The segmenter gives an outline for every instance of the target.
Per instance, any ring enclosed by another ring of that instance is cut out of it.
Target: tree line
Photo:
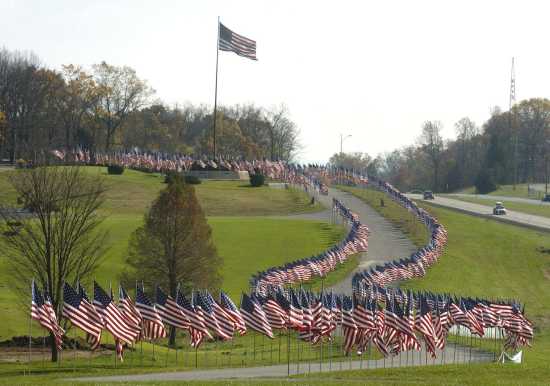
[[[519,102],[508,111],[494,109],[489,119],[480,127],[467,116],[455,123],[456,140],[444,140],[441,133],[443,128],[442,122],[436,120],[423,122],[421,133],[414,144],[379,156],[375,158],[363,153],[335,154],[330,161],[331,165],[357,171],[366,171],[369,176],[377,177],[390,182],[404,192],[413,189],[429,189],[440,192],[450,192],[462,188],[489,182],[489,185],[543,182],[548,180],[550,169],[550,100],[542,98],[535,98]]]
[[[97,151],[110,151],[136,149],[143,151],[172,153],[176,152],[198,156],[209,156],[212,152],[213,109],[206,105],[195,105],[169,106],[154,98],[155,92],[149,84],[138,76],[135,70],[127,66],[117,66],[102,62],[87,69],[79,65],[65,65],[59,70],[48,69],[34,53],[11,51],[0,48],[0,158],[13,161],[17,159],[35,160],[39,153],[56,149],[87,149]],[[217,114],[217,152],[224,157],[244,157],[250,159],[268,158],[275,160],[291,160],[299,149],[297,126],[290,117],[288,109],[283,105],[268,108],[246,104],[220,107]]]

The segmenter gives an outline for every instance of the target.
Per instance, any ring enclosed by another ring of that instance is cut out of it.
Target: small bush
[[[165,174],[164,183],[170,184],[178,177],[178,173],[174,171],[167,171]]]
[[[265,179],[264,175],[257,173],[250,176],[250,182],[251,186],[255,187],[259,187],[264,185]]]
[[[496,190],[497,188],[492,175],[488,170],[482,169],[477,176],[475,180],[475,184],[476,190],[478,194],[487,194]]]
[[[23,159],[17,159],[15,165],[15,167],[19,169],[20,168],[26,168],[27,166],[27,162]]]
[[[108,172],[108,174],[113,175],[119,175],[123,174],[124,170],[124,166],[118,165],[109,165],[107,166]]]
[[[188,184],[201,184],[201,180],[197,177],[192,175],[186,175],[184,178],[184,182]]]

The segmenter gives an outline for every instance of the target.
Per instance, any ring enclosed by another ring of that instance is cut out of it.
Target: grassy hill
[[[437,368],[387,369],[368,373],[369,380],[382,384],[395,384],[420,381],[432,384],[448,383],[453,384],[537,384],[550,378],[550,368],[547,361],[550,356],[550,252],[550,239],[547,234],[431,206],[422,201],[420,205],[438,218],[448,231],[449,241],[446,249],[439,262],[429,269],[428,273],[424,278],[403,283],[402,287],[418,290],[422,289],[438,292],[448,292],[472,296],[489,297],[516,298],[526,304],[526,316],[535,323],[535,336],[533,347],[524,349],[524,364],[503,366],[499,364],[459,366],[442,366]],[[346,188],[351,192],[379,211],[380,191]],[[408,212],[401,208],[401,216],[397,215],[398,209],[394,209],[394,223],[413,236],[418,232],[410,222],[395,221],[396,217],[406,218]],[[358,372],[329,375],[337,379],[357,382],[367,374]]]
[[[246,182],[236,181],[204,181],[199,185],[195,185],[198,198],[206,212],[213,231],[214,242],[224,263],[222,270],[224,278],[223,286],[237,302],[240,297],[240,291],[247,290],[249,277],[259,270],[316,253],[337,242],[343,235],[344,229],[316,221],[266,218],[260,216],[293,214],[321,210],[318,204],[311,206],[307,195],[300,191],[291,189],[253,188],[247,186]],[[106,175],[106,168],[86,166],[85,171],[92,174],[99,174],[106,178],[110,187],[105,204],[102,210],[108,217],[102,226],[109,230],[110,247],[100,268],[96,273],[95,279],[106,286],[111,282],[116,285],[119,272],[123,267],[128,240],[132,232],[142,223],[143,215],[150,203],[165,186],[163,177],[159,174],[126,170],[122,176]],[[18,308],[16,296],[8,289],[9,280],[4,257],[0,251],[0,311],[3,316],[3,324],[0,330],[0,340],[28,333],[28,317],[25,309]],[[0,200],[15,203],[15,193],[8,183],[8,172],[1,172],[0,177]]]

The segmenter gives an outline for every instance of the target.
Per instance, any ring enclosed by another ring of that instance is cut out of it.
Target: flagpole
[[[220,24],[220,18],[218,15],[218,22],[217,27],[218,25],[217,41],[216,45],[217,49],[216,56],[216,64],[215,87],[215,95],[214,110],[214,114],[213,121],[214,119],[213,132],[213,158],[215,161],[216,157],[216,143],[217,109],[217,95],[218,73],[218,68],[219,50],[219,46]]]

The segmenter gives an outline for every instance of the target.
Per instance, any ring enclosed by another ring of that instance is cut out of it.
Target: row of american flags
[[[106,153],[80,149],[64,150],[51,150],[53,156],[68,164],[105,166],[110,165],[119,165],[127,168],[151,172],[183,172],[194,170],[246,171],[250,174],[260,173],[269,178],[299,185],[318,191],[323,194],[328,194],[328,188],[321,180],[327,176],[326,168],[315,164],[292,164],[281,161],[236,159],[219,155],[216,159],[198,158],[181,154],[171,154],[159,152],[154,153],[148,152],[131,151],[127,152],[122,151]]]
[[[379,265],[372,267],[368,270],[355,274],[352,280],[352,285],[355,291],[364,296],[364,287],[372,285],[387,286],[401,281],[425,276],[427,269],[438,261],[439,256],[443,253],[443,249],[447,243],[448,237],[446,229],[432,216],[426,211],[416,205],[413,201],[409,199],[390,184],[386,182],[371,180],[371,184],[377,187],[384,192],[392,199],[404,207],[426,226],[430,235],[430,239],[427,245],[415,252],[409,257]]]
[[[525,318],[523,308],[518,301],[513,301],[461,298],[444,294],[403,294],[387,287],[401,281],[424,276],[430,266],[436,263],[447,242],[447,232],[437,219],[419,207],[390,184],[382,181],[371,181],[357,172],[315,165],[293,165],[282,162],[234,160],[227,161],[220,157],[215,160],[195,159],[191,157],[143,154],[136,152],[110,154],[78,155],[73,152],[69,158],[78,163],[102,165],[116,163],[128,167],[153,171],[187,170],[199,162],[211,169],[216,167],[231,170],[247,170],[251,173],[259,173],[327,194],[326,181],[342,181],[363,185],[369,183],[382,191],[417,217],[428,229],[431,235],[429,243],[408,257],[371,268],[355,275],[352,282],[353,295],[315,294],[302,290],[287,289],[288,285],[301,283],[317,276],[324,276],[352,254],[366,251],[368,246],[368,229],[357,216],[337,200],[333,200],[333,209],[347,220],[350,230],[345,240],[321,254],[258,273],[251,280],[252,294],[243,296],[240,310],[235,306],[232,311],[240,314],[245,321],[244,326],[272,337],[274,328],[294,329],[300,332],[300,337],[315,343],[323,337],[331,340],[331,333],[339,326],[344,331],[347,353],[354,348],[361,353],[367,343],[373,343],[385,356],[408,349],[418,349],[421,342],[434,356],[437,348],[443,347],[451,326],[461,326],[482,337],[486,328],[498,327],[506,332],[506,347],[513,348],[528,345],[533,336],[533,325]],[[189,329],[192,345],[212,336],[225,337],[216,333],[216,325],[211,322],[201,336],[200,329]],[[152,334],[146,331],[139,336],[147,339]],[[195,295],[191,295],[190,302],[195,309]],[[160,303],[153,304],[157,309]],[[217,303],[221,306],[222,298]]]
[[[396,355],[407,350],[420,350],[424,346],[433,357],[444,348],[452,326],[462,327],[474,335],[483,337],[487,328],[500,328],[506,335],[505,347],[514,349],[529,344],[533,337],[533,326],[525,317],[520,302],[458,297],[447,294],[417,293],[373,285],[365,288],[363,295],[355,294],[351,296],[327,292],[315,293],[302,289],[273,287],[264,295],[257,293],[243,294],[239,308],[224,291],[217,300],[207,291],[195,291],[188,297],[178,290],[174,299],[157,286],[154,300],[148,297],[141,286],[136,286],[135,299],[131,298],[123,287],[119,287],[118,301],[95,282],[93,299],[89,298],[82,286],[73,287],[65,282],[62,317],[86,333],[88,342],[93,349],[98,347],[105,332],[112,335],[116,343],[117,355],[122,358],[124,346],[131,346],[140,340],[153,341],[166,337],[170,326],[188,333],[191,347],[198,348],[205,339],[229,340],[253,330],[273,339],[276,330],[293,330],[298,332],[299,338],[312,344],[332,340],[334,331],[340,327],[343,334],[343,350],[348,354],[354,350],[361,355],[370,344],[385,356]],[[41,292],[33,282],[31,316],[54,335],[56,345],[61,349],[65,331],[61,328],[46,294]]]
[[[336,199],[333,199],[333,210],[343,218],[350,225],[350,229],[346,237],[341,242],[318,255],[288,263],[282,266],[270,268],[253,276],[250,283],[252,288],[258,293],[265,294],[271,286],[282,286],[291,284],[302,283],[317,277],[323,277],[335,269],[337,265],[345,263],[348,258],[354,254],[367,251],[368,247],[368,227],[360,222],[358,216]]]

